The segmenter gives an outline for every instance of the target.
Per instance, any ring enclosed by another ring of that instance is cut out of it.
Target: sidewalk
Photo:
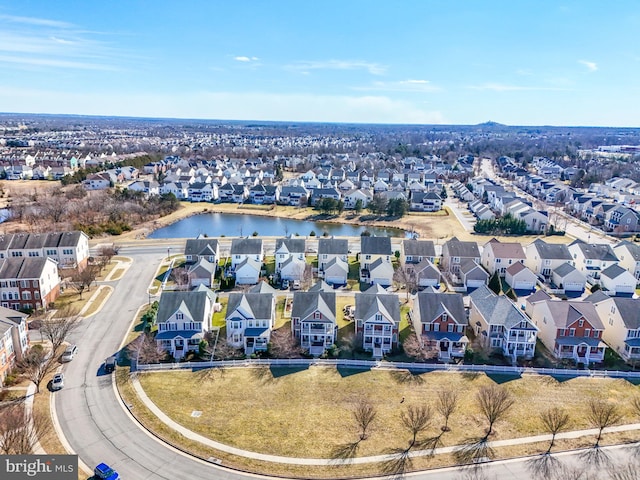
[[[189,439],[220,451],[247,458],[269,462],[296,465],[319,466],[351,465],[356,464],[377,463],[395,459],[398,455],[382,455],[344,459],[297,458],[263,454],[233,447],[217,442],[185,428],[171,419],[151,401],[144,391],[137,377],[132,377],[133,387],[140,399],[151,412],[167,426]],[[540,442],[551,442],[552,434],[540,435],[487,442],[489,447],[499,447],[528,444]],[[452,453],[460,449],[464,445],[459,445],[426,450],[419,450],[410,452],[410,457],[416,457]],[[558,433],[555,440],[566,439],[573,439],[588,436],[594,436],[598,435],[598,428]],[[603,433],[610,433],[640,430],[640,423],[612,427],[604,429]]]

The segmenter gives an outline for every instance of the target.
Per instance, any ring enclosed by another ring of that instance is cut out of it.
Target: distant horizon
[[[0,1],[0,105],[3,110],[46,114],[187,119],[257,119],[253,121],[394,125],[477,125],[490,119],[511,126],[571,126],[623,128],[640,128],[640,45],[635,34],[640,28],[640,1],[626,0],[605,3],[597,0],[539,0],[470,2],[465,0],[404,0],[398,4],[382,0],[326,0],[320,4],[294,0],[229,2],[194,0],[183,5],[167,0],[148,2],[90,2],[80,9],[73,0],[21,2]]]
[[[618,129],[639,130],[640,126],[583,125],[512,125],[490,120],[474,124],[456,123],[395,123],[322,121],[288,120],[241,119],[204,118],[186,117],[162,117],[119,115],[87,114],[69,113],[0,112],[0,116],[29,116],[66,117],[110,119],[153,120],[176,121],[193,121],[210,122],[257,123],[261,122],[275,124],[283,124],[287,125],[296,124],[325,125],[384,126],[431,127],[480,127],[535,128],[604,129]]]

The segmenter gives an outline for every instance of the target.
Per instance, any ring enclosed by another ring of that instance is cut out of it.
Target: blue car
[[[94,478],[102,480],[119,480],[120,478],[119,474],[105,463],[101,463],[95,467],[94,472]]]

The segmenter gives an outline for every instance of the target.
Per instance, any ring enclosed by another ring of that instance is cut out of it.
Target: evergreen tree
[[[502,292],[500,277],[497,271],[492,275],[490,279],[488,284],[488,288],[498,295]]]

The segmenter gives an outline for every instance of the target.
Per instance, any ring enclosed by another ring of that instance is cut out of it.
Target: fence
[[[407,370],[422,372],[437,371],[455,372],[459,373],[464,372],[511,375],[517,376],[526,375],[540,375],[601,378],[619,378],[640,379],[640,372],[630,372],[605,370],[540,368],[524,367],[480,365],[443,364],[375,361],[363,360],[331,359],[249,359],[241,360],[172,363],[166,364],[137,364],[137,370],[144,371],[188,370],[212,368],[254,367],[258,366],[293,367],[328,366],[368,369]]]

